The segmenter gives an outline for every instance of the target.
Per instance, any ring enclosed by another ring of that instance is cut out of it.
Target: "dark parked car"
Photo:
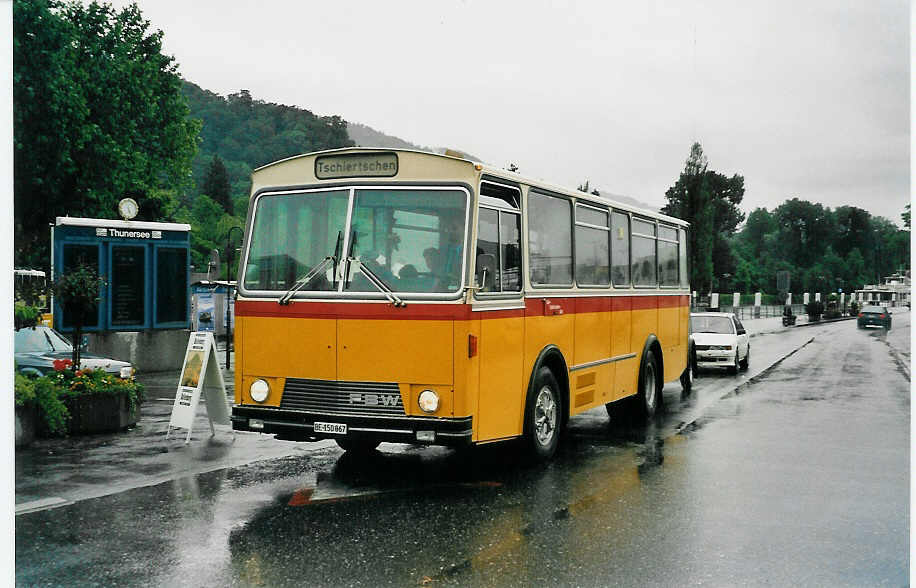
[[[871,326],[880,326],[887,330],[891,329],[891,315],[887,307],[879,306],[865,306],[858,312],[857,324],[858,328],[865,328]]]
[[[23,328],[15,331],[14,344],[16,370],[23,374],[41,376],[55,371],[55,362],[59,367],[69,363],[72,357],[73,347],[65,338],[56,331],[46,326],[37,326],[33,328]],[[81,369],[100,369],[123,378],[131,377],[133,370],[131,364],[127,362],[98,356],[86,353],[81,353]]]

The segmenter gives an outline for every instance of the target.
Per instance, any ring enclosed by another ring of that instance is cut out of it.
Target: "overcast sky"
[[[154,27],[164,30],[164,50],[176,58],[183,78],[222,95],[248,88],[256,99],[298,106],[323,115],[334,114],[415,143],[461,149],[501,168],[514,161],[524,174],[572,187],[586,180],[602,191],[631,196],[653,206],[662,206],[666,189],[676,181],[693,141],[700,141],[714,171],[745,176],[744,211],[763,206],[772,209],[789,197],[798,197],[831,206],[855,205],[896,221],[910,197],[909,48],[910,9],[907,1],[693,1],[499,2],[491,0],[302,2],[290,1],[139,0],[138,5]]]

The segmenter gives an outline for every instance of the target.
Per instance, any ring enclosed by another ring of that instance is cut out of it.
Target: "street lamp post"
[[[240,237],[244,237],[242,227],[234,226],[229,229],[227,236],[227,245],[226,249],[227,269],[226,300],[225,298],[226,314],[226,369],[230,369],[230,349],[232,342],[232,337],[230,315],[231,277],[233,261],[232,235],[234,230],[238,230]]]

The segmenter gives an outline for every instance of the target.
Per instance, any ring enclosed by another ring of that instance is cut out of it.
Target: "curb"
[[[743,389],[746,389],[773,371],[784,361],[813,342],[816,337],[812,337],[798,347],[784,355],[762,371],[738,385],[734,389],[720,397],[721,400],[739,395]]]
[[[738,395],[744,390],[754,384],[777,368],[781,363],[814,341],[817,337],[812,337],[796,348],[788,352],[762,371],[752,377],[741,383],[731,390],[722,395],[718,400],[724,400]],[[695,428],[697,422],[703,418],[703,414],[699,414],[695,418],[688,422],[682,422],[675,428],[674,435],[684,434]]]

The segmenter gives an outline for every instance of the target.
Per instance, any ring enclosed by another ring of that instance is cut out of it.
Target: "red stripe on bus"
[[[407,307],[395,308],[391,303],[341,302],[293,302],[288,305],[280,305],[274,301],[237,301],[235,307],[236,316],[303,318],[333,318],[374,320],[378,319],[397,320],[462,320],[514,318],[524,316],[553,316],[566,314],[587,313],[686,307],[689,302],[689,296],[671,295],[661,296],[646,295],[642,296],[617,296],[561,297],[525,298],[525,309],[481,310],[472,313],[472,306],[464,304],[443,304],[408,302]]]
[[[346,319],[443,320],[465,320],[470,318],[470,306],[462,304],[425,304],[408,302],[406,307],[396,308],[389,302],[381,303],[304,302],[293,302],[288,305],[280,305],[274,301],[246,301],[238,300],[236,304],[236,316],[303,318],[342,318]]]

